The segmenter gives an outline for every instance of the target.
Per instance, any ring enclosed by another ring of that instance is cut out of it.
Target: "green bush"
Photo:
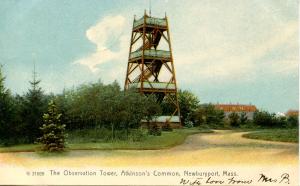
[[[229,113],[228,119],[229,117],[229,122],[231,127],[239,127],[240,125],[239,118],[240,118],[238,114],[234,112],[233,111],[230,115]]]
[[[298,116],[289,116],[287,119],[287,127],[290,128],[297,128],[299,125],[299,121]]]
[[[185,124],[185,125],[187,128],[191,128],[194,127],[193,122],[189,121],[188,120]]]
[[[161,130],[157,124],[155,123],[156,124],[151,125],[149,130],[148,133],[149,135],[160,136],[161,136]]]
[[[139,129],[134,129],[130,131],[129,138],[130,141],[135,141],[133,142],[141,141],[145,140],[147,135],[145,130]]]
[[[244,124],[242,124],[241,123],[240,128],[245,129],[257,129],[262,128],[260,126],[256,125],[253,121],[249,120]]]
[[[162,131],[173,131],[173,129],[168,121],[166,124],[162,126]]]
[[[99,128],[95,129],[87,129],[79,130],[69,131],[68,139],[69,143],[80,143],[95,142],[93,143],[102,142],[107,142],[111,141],[112,137],[111,134],[112,136],[111,130],[110,130],[106,128]],[[116,130],[115,132],[115,136],[114,140],[121,141],[141,141],[145,139],[147,134],[144,130],[140,129],[131,129],[128,134],[128,138],[125,130]]]

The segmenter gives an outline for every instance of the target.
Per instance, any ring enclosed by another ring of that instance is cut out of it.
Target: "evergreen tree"
[[[65,137],[66,139],[65,130],[65,126],[67,125],[62,124],[60,119],[61,119],[62,114],[58,113],[58,111],[54,101],[50,101],[48,107],[48,112],[45,114],[43,116],[44,123],[42,127],[40,128],[42,132],[42,137],[38,138],[38,142],[42,143],[42,150],[45,151],[54,152],[63,151],[65,147]]]
[[[34,67],[33,77],[33,81],[30,81],[31,87],[25,97],[24,105],[23,109],[24,109],[22,114],[24,119],[24,128],[25,126],[24,132],[27,138],[29,143],[33,143],[41,134],[40,130],[38,129],[41,127],[42,123],[42,118],[43,114],[46,110],[46,101],[42,90],[39,86],[41,80],[37,80],[35,68]]]
[[[5,78],[2,73],[2,67],[0,64],[0,143],[3,143],[4,145],[8,145],[10,144],[12,139],[13,139],[14,128],[13,123],[13,107],[12,98],[8,89],[5,88],[4,84]]]

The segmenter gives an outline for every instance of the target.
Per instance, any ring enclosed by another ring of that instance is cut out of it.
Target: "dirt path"
[[[192,166],[207,165],[211,166],[230,165],[260,165],[264,164],[269,165],[298,165],[298,144],[290,143],[272,142],[242,138],[242,132],[224,131],[216,131],[215,133],[209,134],[197,134],[188,137],[184,144],[167,150],[149,150],[145,151],[131,150],[125,150],[103,151],[98,150],[84,151],[73,151],[63,156],[55,157],[42,157],[36,153],[0,153],[0,165],[12,165],[29,167],[52,166],[71,166],[75,167],[90,166],[156,166]]]

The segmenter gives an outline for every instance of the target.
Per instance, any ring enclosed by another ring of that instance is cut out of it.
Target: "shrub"
[[[166,124],[162,126],[162,130],[165,131],[173,131],[173,129],[168,121],[167,123],[166,121]]]
[[[187,121],[185,124],[186,127],[188,128],[192,128],[194,126],[192,122],[191,121]]]
[[[237,113],[233,112],[228,116],[230,124],[232,127],[239,127],[240,123],[239,122],[239,115]]]
[[[297,128],[299,125],[299,121],[298,116],[289,116],[287,119],[287,127],[292,128]]]
[[[161,134],[161,130],[157,124],[156,123],[151,125],[148,133],[149,135],[160,136]]]
[[[146,138],[146,134],[144,130],[140,129],[135,129],[130,131],[129,140],[134,141],[134,142],[137,141],[142,141]]]

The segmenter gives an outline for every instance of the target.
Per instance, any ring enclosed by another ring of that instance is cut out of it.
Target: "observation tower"
[[[166,123],[170,124],[172,128],[181,128],[180,114],[180,110],[178,102],[176,78],[171,44],[170,33],[168,23],[168,19],[166,14],[164,18],[157,18],[149,16],[145,12],[143,17],[139,19],[134,18],[131,36],[129,51],[128,63],[124,89],[134,88],[135,89],[142,94],[149,95],[154,94],[158,102],[168,103],[169,113],[164,113],[164,115],[156,118],[154,122],[158,123],[161,126]]]

